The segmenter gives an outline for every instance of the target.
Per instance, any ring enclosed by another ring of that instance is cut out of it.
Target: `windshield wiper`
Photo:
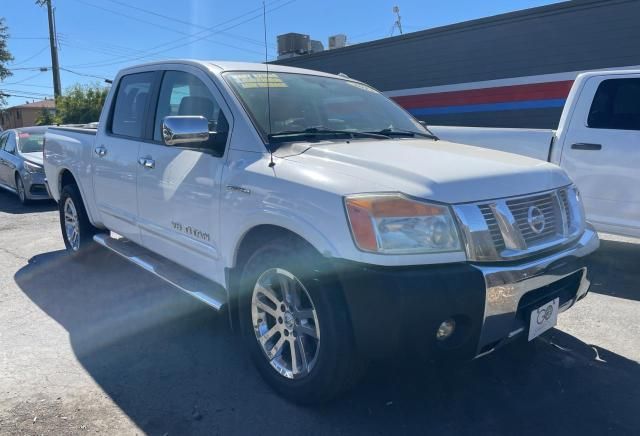
[[[346,130],[341,130],[329,129],[321,127],[311,127],[303,130],[293,130],[276,132],[268,135],[268,139],[274,139],[285,140],[290,136],[297,136],[312,137],[322,135],[347,135],[353,138],[356,137],[361,137],[381,139],[389,139],[389,136],[383,133],[373,132],[365,132]]]
[[[415,131],[400,129],[396,129],[386,128],[381,130],[373,132],[367,132],[365,133],[379,134],[387,136],[401,136],[412,137],[419,136],[429,138],[437,141],[439,138],[432,133],[419,132]]]

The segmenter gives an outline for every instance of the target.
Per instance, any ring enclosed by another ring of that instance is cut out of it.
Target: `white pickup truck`
[[[217,310],[227,310],[264,378],[281,394],[302,403],[329,399],[355,382],[367,358],[403,352],[410,356],[475,358],[517,338],[532,339],[554,325],[558,314],[586,295],[589,285],[584,257],[599,247],[598,235],[585,223],[580,195],[562,168],[530,158],[436,140],[418,121],[386,97],[361,82],[329,74],[281,66],[241,63],[175,61],[145,64],[118,73],[96,129],[49,128],[44,153],[48,188],[59,206],[63,238],[70,253],[79,253],[92,244],[99,243]]]
[[[555,163],[564,169],[580,189],[584,202],[587,220],[593,224],[597,230],[627,236],[640,237],[640,152],[640,71],[625,70],[592,72],[580,74],[575,81],[566,102],[557,130],[513,129],[430,126],[430,130],[445,140],[515,153]]]

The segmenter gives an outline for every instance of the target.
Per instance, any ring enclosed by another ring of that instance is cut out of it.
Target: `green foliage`
[[[103,87],[97,85],[75,85],[65,90],[62,96],[56,98],[56,112],[55,121],[61,124],[83,124],[98,121],[104,102],[108,92],[108,88]]]
[[[39,113],[37,118],[36,119],[35,124],[40,126],[47,125],[51,125],[56,124],[56,119],[54,115],[52,110],[46,109],[42,109]]]
[[[6,64],[14,59],[7,47],[8,32],[8,28],[5,24],[3,17],[0,17],[0,81],[4,80],[8,77],[12,75],[11,71],[6,67]],[[0,91],[0,106],[3,106],[5,103],[5,97]]]

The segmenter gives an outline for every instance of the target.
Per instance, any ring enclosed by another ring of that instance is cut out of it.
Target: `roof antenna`
[[[263,6],[263,24],[264,34],[265,56],[266,77],[267,95],[267,104],[268,126],[268,133],[267,137],[270,142],[271,134],[271,118],[270,95],[269,70],[268,55],[267,33],[266,20],[266,8],[265,1],[263,0],[262,4]],[[268,166],[272,169],[275,165],[273,157],[273,149],[269,143],[270,162]]]

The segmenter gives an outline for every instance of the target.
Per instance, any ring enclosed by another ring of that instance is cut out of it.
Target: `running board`
[[[115,238],[106,233],[94,235],[94,241],[119,255],[191,296],[218,310],[222,309],[227,301],[226,291],[221,286],[202,276],[183,267],[124,238]]]

